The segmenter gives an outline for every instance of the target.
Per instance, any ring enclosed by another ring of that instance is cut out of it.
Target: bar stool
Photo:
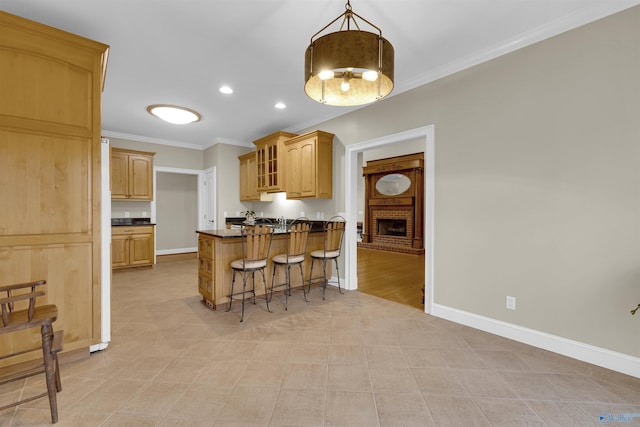
[[[346,220],[341,216],[337,215],[332,217],[323,224],[323,249],[311,251],[311,266],[308,285],[309,290],[305,292],[305,300],[306,298],[306,293],[310,292],[311,286],[313,280],[317,281],[321,279],[323,290],[323,301],[325,298],[326,287],[328,282],[326,271],[327,269],[327,263],[334,259],[336,270],[339,293],[343,293],[340,285],[339,268],[337,260],[341,253],[342,243],[346,224]],[[316,262],[321,262],[323,267],[323,277],[313,278],[313,267]]]
[[[53,332],[52,323],[57,319],[58,313],[57,308],[54,304],[36,306],[36,297],[45,296],[45,292],[37,288],[46,285],[45,279],[39,281],[19,284],[0,286],[0,293],[6,293],[6,297],[0,297],[0,308],[1,314],[0,335],[32,328],[40,328],[42,340],[41,347],[15,352],[5,352],[4,347],[0,353],[0,359],[5,359],[41,349],[43,357],[41,361],[31,361],[19,363],[2,369],[0,373],[0,385],[39,374],[45,373],[47,391],[31,397],[23,397],[18,401],[0,407],[0,412],[5,409],[25,403],[48,395],[51,414],[52,423],[58,422],[57,398],[56,393],[62,391],[57,354],[63,349],[63,330]],[[27,307],[23,309],[15,309],[23,304]]]
[[[265,298],[268,312],[271,312],[268,305],[269,301],[267,289],[267,283],[264,272],[268,262],[269,253],[273,232],[271,225],[264,224],[260,225],[250,226],[243,225],[241,229],[241,236],[242,258],[233,261],[229,264],[233,270],[233,274],[231,292],[229,295],[229,305],[226,312],[230,311],[232,303],[233,297],[238,295],[242,295],[242,313],[240,323],[244,318],[245,294],[250,292],[253,296],[253,303],[256,304],[255,283],[255,273],[260,272],[262,276],[265,292]],[[234,286],[236,278],[236,274],[241,274],[243,283],[243,287],[242,292],[234,293]],[[246,291],[247,280],[250,275],[253,283],[250,291]]]
[[[305,283],[303,267],[302,265],[305,259],[310,228],[310,220],[305,217],[299,217],[293,221],[286,235],[286,252],[276,255],[272,258],[273,266],[271,285],[271,292],[269,300],[272,298],[274,287],[278,287],[285,286],[284,294],[285,296],[285,310],[288,310],[288,298],[291,294],[291,266],[295,265],[299,266],[303,291]],[[285,268],[285,282],[280,284],[275,284],[275,279],[278,268]],[[306,291],[305,293],[305,301],[306,299]]]

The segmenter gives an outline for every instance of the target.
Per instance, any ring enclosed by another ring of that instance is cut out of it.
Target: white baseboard
[[[160,250],[156,250],[156,255],[168,255],[186,253],[197,252],[197,247],[194,247],[190,248],[180,248],[170,249]]]
[[[632,356],[557,336],[486,317],[438,304],[433,304],[432,315],[490,333],[547,350],[628,375],[640,378],[640,358]]]

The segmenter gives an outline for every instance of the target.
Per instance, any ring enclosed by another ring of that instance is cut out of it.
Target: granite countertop
[[[155,223],[151,223],[150,218],[111,218],[111,226],[141,226],[156,225]]]
[[[236,228],[223,229],[201,230],[196,230],[196,233],[204,234],[209,235],[216,237],[223,238],[237,238],[241,236],[241,231],[240,226]],[[278,235],[286,234],[289,231],[285,230],[276,228],[273,234]],[[315,229],[311,228],[310,233],[323,232],[323,229]]]
[[[228,225],[230,224],[238,227],[243,224],[246,219],[245,217],[226,217],[224,222]],[[324,226],[325,220],[309,220],[311,227],[311,232],[322,231]],[[276,225],[277,221],[277,218],[273,218],[265,217],[266,218],[256,217],[256,224],[261,224],[266,223]],[[290,225],[293,219],[286,218],[287,225]]]
[[[229,229],[224,229],[202,230],[197,230],[196,233],[205,234],[221,238],[237,238],[241,236],[241,228],[231,228]],[[274,231],[273,235],[284,234],[288,231],[279,229]]]

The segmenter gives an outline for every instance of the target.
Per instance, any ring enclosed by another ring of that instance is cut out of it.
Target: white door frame
[[[111,202],[110,179],[110,143],[108,138],[101,138],[101,249],[101,318],[101,331],[100,342],[90,346],[89,351],[93,352],[105,349],[111,340],[111,276],[112,272],[111,259],[111,243],[112,239],[111,228]]]
[[[359,153],[370,149],[425,137],[425,156],[424,187],[425,191],[424,204],[424,215],[425,273],[425,300],[424,309],[426,314],[431,314],[433,310],[434,270],[434,227],[435,179],[435,133],[434,124],[423,127],[417,128],[377,138],[346,146],[345,177],[346,181],[345,198],[345,207],[347,226],[345,241],[346,251],[345,255],[346,277],[346,283],[347,289],[357,289],[357,234],[356,229],[358,205],[358,198],[357,183],[361,173],[357,160]]]
[[[211,225],[207,218],[205,218],[207,211],[207,191],[212,192],[213,204],[213,211],[208,214],[213,215],[214,223],[214,228],[218,228],[217,202],[217,187],[216,182],[217,178],[216,167],[214,166],[204,170],[202,174],[202,182],[199,177],[198,185],[199,191],[199,198],[202,194],[202,199],[200,200],[201,206],[198,211],[199,213],[199,220],[198,225],[200,230],[211,229]],[[205,183],[207,173],[211,173],[213,177],[213,185],[206,186]]]

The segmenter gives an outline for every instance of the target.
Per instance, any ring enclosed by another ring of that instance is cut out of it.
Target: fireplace
[[[377,235],[394,236],[399,236],[406,237],[407,223],[407,219],[390,219],[382,218],[377,220]]]
[[[359,247],[415,254],[424,254],[423,237],[423,153],[409,155],[369,161],[363,169],[363,174],[365,178],[365,215],[363,226],[362,242],[358,243]]]

